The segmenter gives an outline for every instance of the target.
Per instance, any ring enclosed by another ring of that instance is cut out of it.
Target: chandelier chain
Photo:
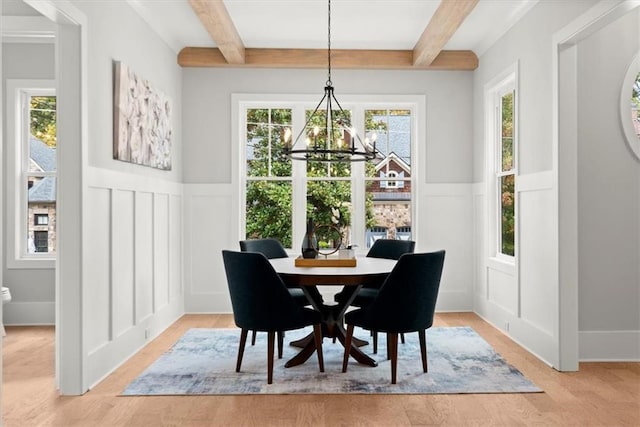
[[[328,47],[327,51],[328,57],[328,76],[327,85],[330,86],[332,85],[331,76],[331,0],[328,0]]]

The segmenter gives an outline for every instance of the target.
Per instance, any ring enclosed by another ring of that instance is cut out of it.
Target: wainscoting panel
[[[486,250],[485,231],[486,218],[485,217],[485,197],[481,190],[481,184],[474,184],[473,189],[473,252],[473,283],[474,307],[478,298],[484,298],[487,294],[487,283],[485,269]]]
[[[154,196],[154,203],[153,223],[154,231],[153,235],[154,259],[154,279],[153,312],[155,312],[169,303],[169,271],[170,267],[169,258],[170,251],[169,244],[170,229],[169,224],[169,195],[156,193]]]
[[[474,311],[544,361],[550,364],[557,359],[558,338],[554,333],[557,316],[557,279],[554,275],[556,259],[553,245],[555,231],[552,226],[553,210],[552,176],[549,171],[518,176],[516,185],[518,217],[516,232],[518,247],[515,266],[490,257],[486,243],[488,228],[486,217],[486,208],[484,183],[474,184],[475,223],[477,240],[475,244],[475,274]]]
[[[87,372],[88,384],[95,384],[168,327],[184,313],[182,267],[183,260],[182,237],[182,184],[103,169],[89,168],[86,218],[91,218],[91,249],[85,252],[89,257],[84,275],[83,291],[87,305],[86,318],[88,334]]]
[[[183,199],[181,195],[171,195],[170,200],[169,225],[170,229],[169,233],[170,263],[170,269],[169,273],[170,281],[170,287],[169,296],[171,301],[182,299],[184,287],[183,284],[183,270],[182,266],[183,254]]]
[[[513,275],[494,268],[488,267],[487,270],[487,301],[499,307],[503,310],[511,315],[516,315],[517,305],[517,284],[516,277]]]
[[[442,249],[446,250],[445,264],[438,298],[437,311],[471,311],[473,304],[472,294],[473,274],[473,228],[471,188],[471,184],[426,184],[421,187],[416,213],[417,217],[415,221],[417,229],[416,241],[417,245],[416,251],[430,251]]]
[[[135,325],[134,313],[135,291],[134,285],[135,263],[134,255],[135,243],[135,227],[134,223],[135,207],[135,192],[128,190],[113,190],[112,222],[113,226],[112,234],[113,238],[112,247],[119,249],[113,252],[112,270],[113,286],[112,296],[113,302],[112,310],[113,320],[113,337],[117,338]]]
[[[102,206],[102,210],[96,210],[91,217],[92,225],[92,239],[103,244],[96,244],[89,251],[85,251],[86,257],[85,265],[92,271],[91,277],[90,292],[82,298],[87,312],[93,314],[87,319],[88,329],[92,332],[86,336],[86,347],[91,351],[104,345],[111,340],[111,270],[111,256],[110,252],[111,232],[111,190],[107,189],[90,187],[87,195],[90,206]]]
[[[520,291],[520,316],[527,321],[536,326],[544,333],[548,335],[554,334],[557,305],[555,289],[556,279],[553,274],[554,268],[541,268],[541,266],[552,266],[555,262],[552,236],[554,232],[552,218],[548,213],[553,205],[553,196],[550,190],[546,189],[533,191],[523,191],[519,192],[518,202],[520,206],[519,224],[520,228],[519,236],[520,264],[519,269]]]
[[[231,308],[221,254],[222,249],[238,250],[238,216],[235,189],[233,185],[211,184],[185,184],[185,193],[185,311],[193,313],[204,312],[230,312]],[[470,311],[472,306],[473,260],[473,238],[471,184],[427,184],[417,196],[416,218],[416,251],[429,251],[443,249],[447,251],[437,310],[442,311]]]
[[[224,249],[239,250],[237,232],[238,215],[235,199],[231,190],[231,185],[208,184],[185,185],[185,265],[187,269],[185,273],[185,311],[193,313],[231,313],[231,308],[221,252]]]
[[[153,209],[153,193],[140,191],[136,193],[135,218],[135,260],[136,264],[135,273],[135,302],[136,324],[151,316],[153,312],[153,288],[154,274],[153,252],[154,248]]]

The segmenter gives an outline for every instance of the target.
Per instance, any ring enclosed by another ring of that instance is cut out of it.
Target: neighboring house
[[[368,191],[372,194],[375,223],[375,226],[367,230],[366,235],[367,247],[371,246],[374,240],[381,238],[411,240],[411,226],[412,222],[411,209],[411,177],[411,116],[403,114],[385,116],[374,116],[374,122],[385,122],[387,126],[386,130],[378,132],[376,144],[380,157],[375,166],[375,177],[380,179],[369,183]]]
[[[28,181],[28,232],[29,252],[55,252],[56,244],[56,177],[48,176],[43,177],[29,176]],[[52,172],[56,170],[56,150],[31,135],[29,147],[30,151],[30,172]]]
[[[368,230],[366,238],[369,246],[377,238],[401,239],[405,240],[411,238],[411,181],[404,181],[411,177],[411,166],[394,152],[391,152],[375,166],[376,178],[387,178],[384,180],[374,181],[370,183],[369,191],[373,197],[374,216],[376,224],[372,229]]]

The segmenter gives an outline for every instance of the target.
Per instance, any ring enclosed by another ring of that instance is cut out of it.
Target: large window
[[[8,204],[8,219],[12,228],[7,234],[9,244],[15,249],[8,252],[8,266],[17,267],[22,262],[52,260],[56,252],[57,241],[56,237],[57,147],[56,125],[57,121],[57,102],[52,81],[20,81],[8,80],[7,85],[8,138],[7,159],[9,188],[14,188],[15,193]]]
[[[508,73],[497,81],[486,93],[487,109],[491,113],[487,115],[487,156],[489,160],[488,167],[488,195],[490,211],[489,215],[491,235],[489,240],[493,247],[491,251],[492,255],[506,260],[513,259],[517,251],[516,234],[517,212],[515,187],[517,174],[516,162],[517,154],[517,96],[516,89],[517,75],[514,71]]]
[[[370,247],[376,238],[410,239],[412,227],[411,159],[416,127],[414,122],[415,104],[390,104],[389,108],[368,108],[365,102],[343,103],[343,109],[357,129],[364,129],[365,136],[371,140],[375,136],[379,156],[373,162],[331,163],[292,161],[283,155],[285,134],[297,135],[313,110],[314,102],[292,102],[284,98],[276,103],[251,101],[239,104],[241,137],[245,148],[240,150],[241,159],[244,217],[242,222],[244,238],[276,237],[287,247],[297,249],[305,232],[307,219],[314,218],[320,246],[332,247],[340,239],[344,245],[356,245],[362,248]],[[304,132],[312,138],[323,135],[314,135],[313,127],[324,128],[324,124],[310,122]]]

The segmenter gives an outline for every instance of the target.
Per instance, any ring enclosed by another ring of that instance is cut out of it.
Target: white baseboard
[[[579,360],[583,362],[592,361],[632,361],[636,362],[640,361],[640,330],[636,331],[579,331]]]
[[[55,302],[9,302],[3,306],[3,320],[5,325],[13,326],[36,325],[55,325]]]

